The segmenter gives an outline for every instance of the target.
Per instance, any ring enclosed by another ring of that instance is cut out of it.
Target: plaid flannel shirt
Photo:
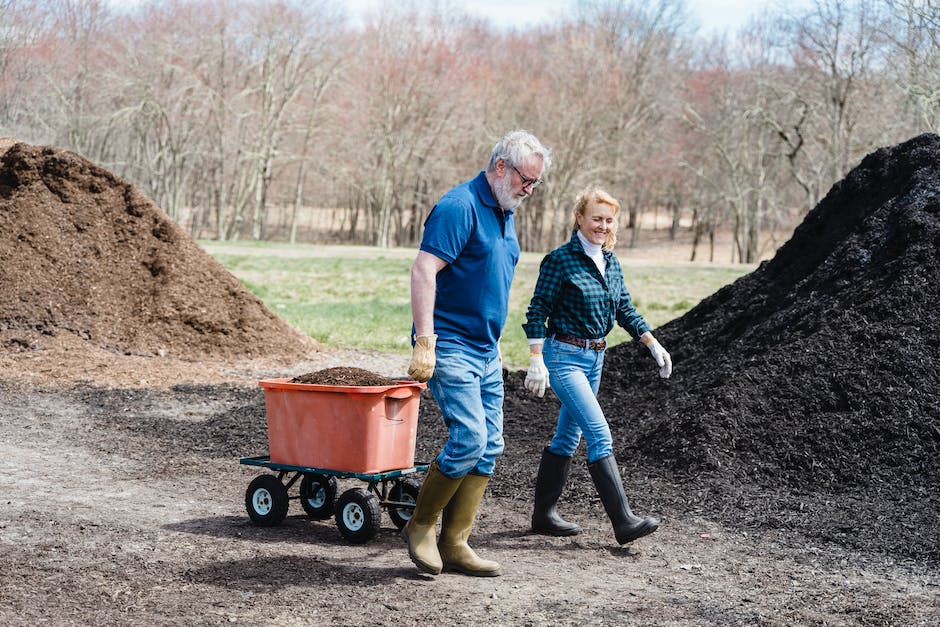
[[[522,325],[527,337],[533,339],[560,334],[566,334],[585,339],[601,339],[612,330],[615,319],[635,340],[651,328],[633,306],[630,295],[624,283],[622,269],[616,256],[607,250],[603,252],[606,263],[606,272],[603,278],[595,263],[585,252],[575,232],[567,243],[550,252],[542,261],[536,286],[526,314],[527,322]]]

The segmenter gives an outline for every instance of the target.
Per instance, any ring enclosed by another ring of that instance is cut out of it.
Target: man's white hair
[[[551,150],[543,145],[533,134],[524,130],[514,130],[505,134],[493,148],[487,170],[493,171],[497,162],[501,158],[510,166],[521,166],[530,156],[535,155],[541,158],[543,167],[543,174],[548,171],[551,165]]]

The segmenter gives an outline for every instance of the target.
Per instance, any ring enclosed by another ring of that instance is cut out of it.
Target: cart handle
[[[389,390],[385,393],[385,397],[400,400],[411,398],[414,394],[413,390],[414,386],[407,386],[405,387],[401,387]]]

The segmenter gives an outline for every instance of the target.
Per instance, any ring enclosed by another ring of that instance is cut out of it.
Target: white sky
[[[553,21],[558,14],[573,7],[576,0],[467,0],[453,3],[463,8],[466,12],[485,17],[502,27],[524,26]],[[746,23],[749,18],[772,5],[774,0],[686,0],[690,11],[700,22],[704,34],[710,31],[721,31],[727,29],[732,32]],[[382,4],[383,0],[344,0],[349,12],[353,15],[364,13]]]

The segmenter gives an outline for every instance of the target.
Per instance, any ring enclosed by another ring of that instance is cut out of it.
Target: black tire
[[[317,474],[304,474],[300,487],[300,502],[305,512],[311,519],[320,520],[330,518],[333,514],[337,488],[337,482],[335,477]]]
[[[246,492],[245,502],[248,515],[254,524],[267,527],[279,525],[285,519],[289,505],[289,498],[287,489],[276,476],[267,474],[257,476],[250,484]]]
[[[339,498],[335,508],[335,520],[341,534],[350,542],[357,544],[364,543],[374,538],[380,527],[381,513],[380,504],[378,498],[367,490],[360,488],[346,490]]]
[[[402,529],[412,516],[422,482],[415,478],[407,478],[397,482],[392,488],[389,493],[389,499],[396,502],[407,503],[412,507],[402,507],[388,506],[388,514],[393,523],[398,529]]]

